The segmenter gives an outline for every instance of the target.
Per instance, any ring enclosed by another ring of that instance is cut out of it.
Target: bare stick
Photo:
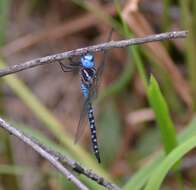
[[[45,150],[52,155],[64,165],[70,167],[71,167],[71,169],[80,174],[82,174],[91,179],[95,181],[99,184],[105,187],[110,190],[120,190],[120,188],[114,184],[110,182],[104,178],[98,175],[91,170],[89,169],[84,168],[83,166],[74,160],[67,157],[67,156],[60,154],[60,153],[50,149],[47,147],[46,147],[38,142],[36,143],[39,144]]]
[[[11,126],[2,119],[0,117],[0,126],[6,130],[11,134],[12,134],[17,137],[25,143],[29,145],[30,146],[43,157],[46,159],[58,170],[70,181],[76,185],[79,189],[84,190],[89,190],[89,188],[88,188],[80,181],[70,172],[58,161],[50,154],[42,148],[29,137],[23,133],[21,132],[17,129]]]
[[[15,136],[30,146],[38,153],[43,157],[46,159],[58,170],[70,181],[74,183],[79,189],[84,190],[90,190],[69,171],[64,167],[67,166],[76,172],[80,174],[82,174],[91,179],[95,181],[99,184],[105,187],[110,190],[120,190],[120,188],[103,178],[94,173],[90,170],[86,169],[83,167],[77,162],[55,151],[50,149],[36,140],[36,139],[25,134],[18,129],[15,128],[10,125],[1,118],[0,119],[0,126],[11,134]]]
[[[128,46],[142,44],[150,42],[161,41],[170,39],[183,38],[187,37],[188,32],[186,31],[172,31],[174,32],[169,32],[151,35],[145,37],[139,38],[134,38],[125,40],[117,41],[111,41],[109,42],[96,45],[90,46],[83,48],[73,50],[57,54],[35,59],[21,64],[17,64],[0,70],[0,77],[3,76],[21,71],[27,69],[41,65],[50,64],[48,63],[53,63],[69,58],[76,56],[79,56],[87,52],[95,52],[102,51],[114,48],[123,48]]]

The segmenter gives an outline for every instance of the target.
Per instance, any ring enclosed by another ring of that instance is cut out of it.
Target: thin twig
[[[92,52],[90,53],[107,50],[113,48],[123,48],[132,45],[144,44],[145,43],[159,41],[166,40],[170,39],[183,38],[187,37],[188,32],[186,31],[172,31],[174,32],[169,32],[152,35],[140,38],[134,38],[125,40],[117,41],[111,41],[109,42],[96,45],[90,46],[83,48],[73,50],[57,54],[44,57],[35,59],[21,64],[17,64],[0,70],[0,77],[3,76],[21,71],[27,69],[41,65],[49,64],[50,63],[54,63],[75,56],[79,56],[86,53],[87,52]]]
[[[42,148],[52,155],[59,161],[64,165],[69,167],[76,172],[80,174],[82,174],[87,177],[95,181],[99,184],[105,187],[109,190],[120,190],[120,188],[114,184],[110,182],[104,178],[98,175],[91,170],[89,169],[84,168],[81,164],[72,159],[71,159],[64,155],[60,154],[60,153],[50,149],[44,145],[43,145],[38,142],[37,142]]]
[[[69,180],[75,184],[79,189],[84,190],[90,190],[80,181],[69,171],[65,168],[67,167],[71,168],[74,171],[80,174],[82,174],[91,179],[95,181],[99,184],[105,187],[110,190],[120,190],[120,188],[108,181],[102,177],[99,176],[90,170],[86,169],[77,162],[49,148],[42,144],[36,139],[25,134],[18,129],[17,129],[13,127],[2,119],[1,117],[0,120],[0,127],[4,128],[7,131],[11,134],[15,136],[30,146],[38,153],[43,157],[46,159]]]
[[[33,149],[43,157],[46,159],[58,170],[70,181],[78,187],[79,189],[84,190],[89,190],[89,188],[88,188],[79,180],[70,172],[56,159],[50,154],[42,148],[29,137],[23,133],[21,132],[17,129],[13,127],[7,123],[2,119],[0,117],[0,127],[4,128],[6,130],[11,134],[17,137],[25,143],[32,147]]]

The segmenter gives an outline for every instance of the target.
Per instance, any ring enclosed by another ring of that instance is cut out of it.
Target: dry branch
[[[58,161],[50,154],[46,151],[31,138],[26,135],[19,130],[13,127],[7,123],[2,119],[0,117],[0,127],[4,128],[7,131],[11,134],[15,136],[24,142],[24,143],[29,145],[30,146],[38,153],[43,157],[46,159],[58,170],[70,181],[78,187],[79,189],[84,190],[89,190],[89,188],[88,188],[80,181],[70,172]]]
[[[114,48],[122,48],[133,45],[137,45],[146,43],[150,42],[161,41],[170,39],[183,38],[187,37],[187,31],[172,31],[174,32],[169,32],[151,35],[145,37],[128,39],[127,40],[115,41],[111,41],[109,42],[96,45],[90,46],[83,48],[73,50],[57,54],[35,59],[21,64],[17,64],[3,69],[0,69],[0,77],[3,76],[14,73],[34,67],[51,63],[53,63],[69,58],[76,56],[81,56],[81,55],[86,53],[87,52],[91,52],[91,53],[95,52],[102,51]]]
[[[65,166],[69,167],[70,168],[74,171],[80,174],[82,174],[91,179],[95,181],[99,184],[105,187],[110,190],[120,190],[120,188],[108,181],[102,177],[99,176],[90,170],[86,169],[78,163],[75,161],[55,151],[48,148],[37,140],[25,134],[18,129],[17,129],[13,127],[2,119],[1,117],[0,120],[0,126],[11,134],[23,141],[26,144],[30,146],[38,153],[47,160],[59,171],[70,181],[76,185],[79,189],[84,190],[90,190],[86,186],[71,173]]]
[[[119,190],[121,189],[114,184],[105,179],[106,178],[101,177],[95,173],[90,169],[87,169],[85,168],[80,164],[74,160],[67,157],[68,156],[63,155],[58,152],[52,150],[40,144],[40,146],[44,148],[44,150],[46,150],[64,165],[67,166],[76,172],[80,174],[82,174],[91,179],[95,181],[99,184],[105,187],[110,190]],[[39,145],[39,142],[38,143]]]

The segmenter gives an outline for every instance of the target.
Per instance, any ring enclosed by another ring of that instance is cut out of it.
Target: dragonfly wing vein
[[[88,100],[86,99],[83,104],[82,109],[80,113],[80,116],[76,131],[75,136],[74,142],[75,144],[78,143],[78,142],[84,133],[84,126],[83,128],[86,117],[87,118]]]

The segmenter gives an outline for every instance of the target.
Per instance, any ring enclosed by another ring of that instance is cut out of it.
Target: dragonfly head
[[[88,53],[84,55],[81,57],[81,63],[83,67],[88,68],[93,68],[94,66],[94,56],[91,54]]]

